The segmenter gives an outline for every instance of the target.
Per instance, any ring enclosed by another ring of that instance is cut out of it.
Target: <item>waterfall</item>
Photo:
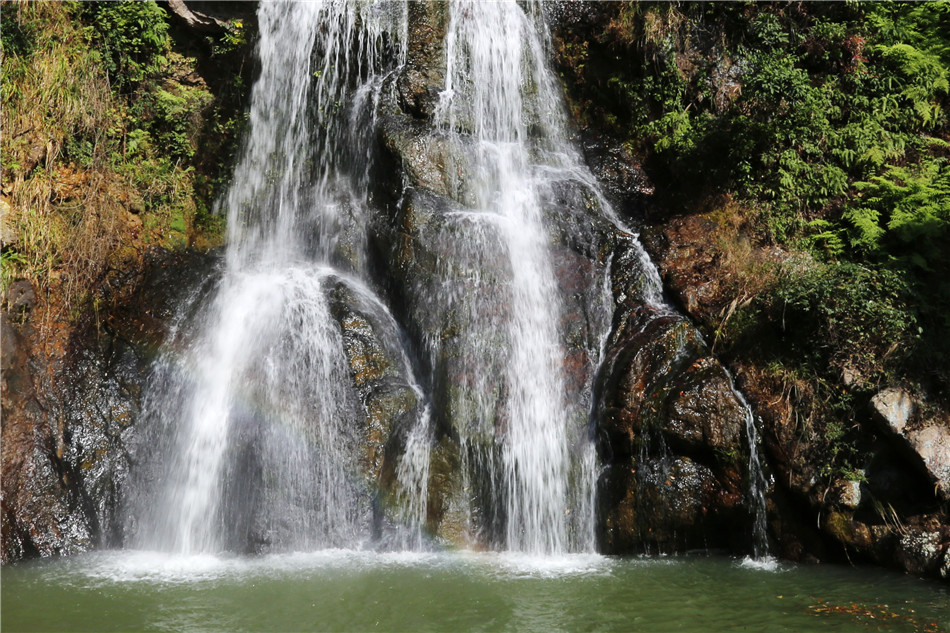
[[[198,336],[171,342],[185,350],[169,355],[147,400],[146,413],[169,438],[152,485],[154,498],[145,500],[138,538],[141,545],[190,554],[224,550],[293,549],[354,545],[367,537],[372,501],[358,471],[357,397],[352,387],[342,331],[332,315],[329,294],[342,284],[358,295],[373,294],[360,277],[364,272],[365,194],[356,193],[368,167],[351,168],[365,157],[366,131],[360,129],[360,105],[372,104],[371,92],[381,90],[382,77],[405,57],[396,38],[383,35],[405,31],[404,4],[339,2],[262,3],[259,9],[261,74],[252,91],[249,134],[229,191],[220,205],[227,210],[229,232],[225,271],[214,297],[197,320]],[[411,463],[423,460],[428,415],[420,412]],[[411,481],[411,510],[418,514],[425,501],[418,481]],[[393,319],[380,301],[366,308],[377,312],[381,322]],[[352,78],[357,77],[362,91],[350,104]],[[425,476],[407,467],[406,478]],[[417,515],[406,520],[422,523]]]
[[[461,261],[478,261],[478,253],[489,252],[501,258],[505,278],[496,281],[497,289],[483,294],[478,301],[490,306],[487,319],[481,312],[470,316],[475,328],[493,335],[470,337],[477,358],[487,359],[469,368],[480,391],[502,393],[500,400],[482,400],[471,415],[463,443],[474,442],[477,435],[495,435],[495,454],[485,457],[479,467],[488,469],[498,497],[504,500],[504,547],[537,554],[592,548],[594,448],[588,439],[582,439],[576,455],[568,449],[576,443],[569,425],[562,367],[565,360],[557,326],[562,313],[549,251],[550,239],[544,215],[543,186],[580,164],[564,134],[560,95],[547,68],[546,52],[538,24],[514,2],[460,2],[451,4],[446,44],[446,76],[435,117],[437,124],[460,145],[472,146],[472,161],[467,173],[466,211],[457,214],[454,221],[465,225],[469,241],[457,249]],[[499,344],[508,352],[503,359],[497,357]]]
[[[744,408],[746,437],[749,447],[747,500],[753,517],[753,560],[758,561],[770,561],[767,521],[767,506],[766,493],[768,489],[768,483],[759,456],[759,436],[752,410],[742,394],[733,384],[732,388]]]
[[[144,456],[134,521],[137,545],[189,554],[228,551],[279,551],[333,547],[426,547],[426,531],[449,514],[458,524],[438,536],[456,530],[476,545],[534,554],[593,551],[599,463],[593,437],[595,375],[608,356],[615,303],[612,275],[617,266],[634,269],[641,286],[617,302],[645,302],[658,314],[666,313],[658,271],[614,213],[568,138],[560,88],[547,65],[549,46],[538,3],[459,1],[446,6],[443,71],[435,105],[425,126],[394,105],[409,60],[411,7],[399,1],[326,0],[321,2],[262,2],[259,7],[261,72],[251,94],[249,132],[229,190],[217,204],[228,216],[228,244],[221,275],[209,297],[195,297],[183,310],[145,396],[146,435],[138,451]],[[400,156],[384,126],[395,126],[415,152],[444,170],[424,183],[410,181],[407,152]],[[454,193],[427,191],[423,195],[440,200],[424,217],[405,222],[406,200],[440,179],[453,182]],[[396,253],[411,249],[430,281],[400,278]],[[587,268],[565,289],[563,270],[582,260]],[[624,239],[626,258],[620,265],[607,251]],[[402,176],[402,191],[377,192]],[[413,228],[426,223],[427,233],[419,238]],[[584,322],[567,333],[570,318]]]

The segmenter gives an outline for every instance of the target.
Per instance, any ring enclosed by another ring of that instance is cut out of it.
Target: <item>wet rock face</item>
[[[25,557],[75,553],[95,546],[118,546],[124,541],[121,504],[130,466],[129,450],[148,367],[172,315],[195,280],[207,280],[214,257],[154,250],[141,270],[128,272],[133,285],[122,287],[128,294],[115,306],[76,324],[42,318],[49,307],[37,301],[29,317],[11,321],[12,313],[3,312],[3,438],[2,559],[5,564]],[[12,297],[13,306],[25,292]]]
[[[639,162],[629,151],[622,147],[588,135],[583,141],[583,149],[585,160],[600,183],[615,209],[626,216],[639,217],[643,215],[645,209],[649,204],[655,191],[652,183]]]
[[[31,347],[38,335],[31,323],[12,323],[7,312],[1,312],[0,319],[3,340],[2,391],[2,509],[2,562],[7,563],[24,557],[47,555],[72,551],[88,540],[88,529],[71,514],[64,484],[55,467],[61,460],[62,445],[55,441],[55,422],[48,419],[49,398],[40,396],[47,385],[37,370],[38,361],[31,353]]]
[[[497,300],[505,290],[501,282],[510,275],[503,243],[486,238],[485,247],[477,252],[467,248],[463,233],[479,227],[459,225],[446,215],[460,207],[453,201],[421,188],[406,190],[394,226],[386,227],[386,246],[391,253],[390,284],[400,310],[400,318],[421,354],[425,373],[431,376],[431,395],[438,441],[429,496],[429,529],[447,542],[460,543],[467,539],[465,520],[466,496],[473,495],[485,514],[493,508],[490,491],[479,485],[480,460],[491,459],[495,429],[476,426],[479,411],[500,411],[505,385],[493,378],[506,375],[506,338],[504,327],[511,306]],[[474,529],[487,541],[492,541],[494,520],[483,513]],[[473,483],[474,491],[464,492],[461,481],[467,476]],[[461,437],[473,437],[473,444],[464,448],[459,441]],[[470,352],[478,346],[485,353],[476,355]],[[474,341],[473,334],[478,332],[484,339]],[[493,424],[504,424],[500,416]],[[459,276],[469,281],[462,285]]]
[[[514,307],[510,298],[511,256],[502,233],[489,222],[481,221],[469,214],[475,203],[467,184],[475,165],[464,135],[448,134],[419,123],[415,113],[398,93],[394,101],[384,103],[379,136],[388,164],[401,166],[403,179],[391,184],[403,190],[386,214],[376,218],[374,240],[387,263],[387,286],[399,317],[420,355],[423,375],[430,375],[437,446],[434,452],[429,499],[429,529],[449,543],[474,542],[482,545],[496,543],[504,526],[496,484],[484,477],[485,472],[500,471],[497,434],[505,433],[508,365],[511,346],[509,327]],[[564,361],[562,366],[572,434],[587,433],[591,403],[591,389],[600,353],[601,338],[608,329],[613,308],[605,295],[606,265],[619,230],[604,219],[595,195],[585,184],[567,176],[538,192],[550,241],[550,262],[562,311],[557,320]],[[484,420],[485,412],[495,411],[494,419]]]
[[[409,21],[408,65],[397,81],[397,87],[399,104],[404,111],[419,119],[430,119],[438,102],[438,92],[444,87],[444,40],[448,17],[448,3],[427,1],[413,2],[408,5]]]
[[[384,497],[397,494],[396,467],[399,456],[403,455],[406,437],[424,405],[409,380],[407,360],[403,356],[399,334],[389,316],[378,306],[367,304],[343,283],[339,283],[330,291],[331,313],[340,326],[352,383],[356,390],[362,410],[358,417],[364,421],[358,431],[363,473],[370,489],[379,489]]]
[[[745,411],[720,363],[711,357],[694,327],[679,314],[643,307],[631,309],[622,304],[618,310],[621,325],[614,330],[601,375],[600,452],[606,469],[600,483],[600,547],[608,553],[669,552],[698,547],[744,548],[740,535],[747,532],[751,523],[743,500],[747,448],[744,430]],[[621,297],[634,290],[614,288]]]
[[[854,394],[862,406],[854,430],[854,443],[863,452],[858,471],[849,479],[830,466],[828,439],[813,430],[789,395],[789,384],[777,384],[752,362],[743,362],[738,373],[739,382],[761,421],[762,446],[776,481],[770,495],[770,530],[777,554],[797,560],[867,561],[923,574],[939,575],[950,543],[943,528],[950,523],[946,512],[948,463],[950,452],[950,422],[905,388],[890,387],[873,394]],[[708,236],[721,230],[709,216],[687,215],[670,219],[644,231],[644,242],[657,264],[669,292],[692,318],[712,329],[718,326],[731,303],[742,300],[722,263],[723,253]],[[752,254],[764,260],[780,261],[780,252],[758,251]],[[855,380],[845,373],[840,388],[855,390]],[[918,548],[917,543],[932,543],[936,537],[936,545]],[[693,425],[690,438],[700,435]]]
[[[614,474],[620,484],[617,489],[623,492],[605,514],[601,547],[605,552],[662,554],[692,549],[725,548],[742,551],[744,530],[736,529],[742,519],[749,520],[741,510],[742,494],[726,489],[710,467],[686,457],[640,458],[630,473]]]
[[[688,450],[699,452],[711,450],[740,453],[745,411],[732,389],[731,383],[722,366],[712,357],[704,356],[696,360],[682,373],[677,382],[678,389],[672,395],[667,407],[668,423],[666,432],[672,442],[680,442]]]

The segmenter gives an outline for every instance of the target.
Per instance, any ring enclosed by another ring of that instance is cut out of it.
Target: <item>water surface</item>
[[[187,557],[136,551],[100,552],[60,560],[32,562],[2,569],[2,629],[6,631],[500,631],[767,631],[772,632],[845,631],[950,632],[950,587],[876,569],[781,564],[753,565],[732,559],[713,557],[618,559],[588,554],[543,558],[509,554],[457,553],[379,553],[343,550],[253,558]]]

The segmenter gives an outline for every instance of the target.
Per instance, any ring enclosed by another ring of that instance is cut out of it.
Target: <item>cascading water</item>
[[[363,94],[379,89],[384,57],[403,58],[382,35],[405,29],[405,7],[397,3],[262,3],[259,13],[261,74],[252,93],[249,137],[224,205],[228,211],[229,241],[224,276],[215,297],[201,318],[199,334],[184,353],[183,369],[165,367],[146,408],[172,438],[167,460],[158,469],[157,500],[145,504],[138,539],[142,545],[186,553],[215,552],[223,549],[302,548],[351,545],[367,537],[371,500],[357,468],[356,396],[351,385],[340,326],[332,316],[327,294],[338,284],[349,285],[357,293],[372,294],[361,281],[337,269],[360,269],[362,242],[344,243],[345,229],[360,236],[364,221],[360,197],[350,193],[363,174],[343,169],[348,158],[358,163],[362,135],[346,123],[360,120],[359,108],[343,111],[353,76],[361,78]],[[411,480],[410,514],[424,511],[424,487]],[[427,414],[423,408],[414,437],[416,454],[424,450]],[[371,308],[391,320],[382,302]],[[407,466],[406,478],[420,477]]]
[[[446,42],[446,78],[435,115],[436,123],[460,145],[472,147],[464,200],[469,210],[453,213],[449,220],[463,226],[468,241],[455,249],[461,261],[479,261],[479,252],[504,261],[491,289],[479,295],[480,306],[469,314],[470,327],[480,334],[468,336],[476,361],[466,371],[482,394],[501,394],[500,398],[478,398],[461,429],[463,446],[475,444],[478,436],[494,436],[494,448],[474,468],[487,469],[496,497],[503,500],[503,543],[508,549],[539,554],[593,549],[594,445],[570,426],[562,368],[566,358],[557,327],[564,308],[559,301],[544,214],[543,189],[556,178],[576,178],[577,158],[563,134],[560,98],[546,65],[546,51],[536,22],[515,3],[461,2],[452,4]],[[455,289],[449,289],[442,303],[453,302]]]
[[[759,455],[759,436],[752,410],[742,394],[733,385],[733,389],[744,409],[746,435],[749,447],[748,474],[749,479],[747,495],[749,504],[753,517],[753,560],[766,562],[770,561],[767,525],[767,504],[766,495],[768,484]]]
[[[252,93],[249,137],[223,206],[228,212],[229,241],[224,270],[215,294],[198,312],[196,334],[176,328],[145,403],[154,431],[143,450],[156,455],[138,504],[137,544],[186,553],[353,547],[392,529],[385,542],[392,547],[422,548],[432,482],[448,479],[432,455],[439,432],[457,442],[458,495],[445,502],[480,544],[535,554],[593,551],[598,461],[591,429],[595,375],[611,342],[613,256],[589,265],[605,282],[590,292],[564,290],[555,245],[576,226],[557,211],[559,191],[582,191],[565,205],[571,215],[588,195],[591,217],[575,221],[627,234],[569,141],[558,85],[546,65],[548,50],[539,5],[510,2],[459,2],[448,5],[443,85],[431,118],[437,140],[453,148],[459,168],[442,174],[458,188],[451,205],[438,211],[428,272],[436,278],[422,298],[432,329],[406,322],[416,339],[409,343],[386,301],[377,294],[369,234],[378,231],[378,204],[372,198],[379,157],[378,127],[407,61],[409,7],[402,2],[263,2],[259,8],[261,73]],[[626,266],[640,271],[637,298],[659,316],[666,312],[658,272],[629,234]],[[367,401],[371,378],[386,371],[404,383],[391,429],[379,423],[381,405]],[[587,324],[573,333],[575,357],[570,359],[564,323],[571,319],[566,293]],[[368,360],[362,336],[372,338],[389,351],[389,364]],[[415,351],[432,373],[424,389],[413,377]],[[430,410],[430,402],[442,398],[443,410]]]

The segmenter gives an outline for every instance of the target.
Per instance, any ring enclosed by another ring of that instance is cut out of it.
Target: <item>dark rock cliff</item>
[[[141,406],[142,391],[150,373],[150,366],[166,336],[168,327],[187,294],[205,291],[214,278],[215,256],[191,252],[177,253],[156,249],[148,253],[140,270],[130,272],[114,301],[114,308],[92,311],[75,323],[53,320],[48,306],[19,298],[9,305],[16,293],[7,293],[9,309],[2,314],[3,335],[2,398],[3,432],[3,562],[10,562],[26,557],[76,553],[90,548],[120,546],[124,541],[123,499],[132,461],[130,451]]]

